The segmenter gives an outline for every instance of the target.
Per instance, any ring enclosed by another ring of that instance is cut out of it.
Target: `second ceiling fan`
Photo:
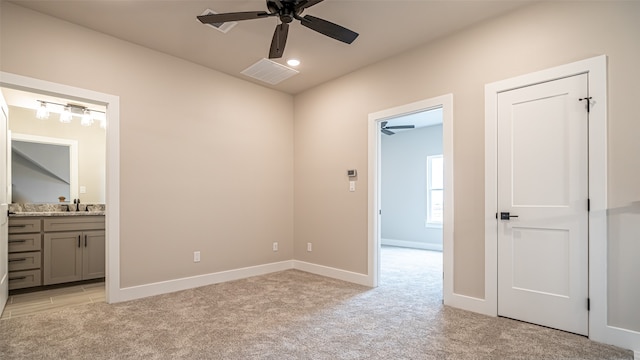
[[[304,26],[325,35],[345,43],[350,44],[357,38],[359,34],[341,26],[323,19],[309,15],[301,16],[301,13],[306,9],[323,1],[324,0],[266,0],[266,4],[269,12],[263,11],[234,12],[230,13],[202,15],[197,17],[199,21],[205,24],[218,24],[228,22],[257,19],[276,16],[280,19],[281,23],[277,25],[272,40],[269,53],[269,59],[282,57],[286,43],[289,29],[289,24],[295,19],[299,21]]]
[[[381,121],[381,132],[387,135],[392,135],[396,133],[390,130],[394,129],[411,129],[415,128],[415,125],[403,125],[391,126],[387,126],[388,122],[387,121],[383,121],[382,123]]]

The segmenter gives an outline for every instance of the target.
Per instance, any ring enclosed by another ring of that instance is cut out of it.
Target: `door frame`
[[[0,87],[4,87],[79,100],[106,106],[106,117],[107,121],[106,136],[106,201],[107,206],[105,210],[106,234],[105,285],[106,303],[114,303],[122,300],[120,285],[120,207],[119,201],[120,195],[120,156],[119,119],[120,109],[119,96],[94,91],[6,72],[0,72]]]
[[[454,218],[453,187],[453,94],[447,94],[368,114],[368,261],[367,286],[378,287],[380,264],[380,223],[379,219],[380,201],[380,175],[381,147],[380,122],[387,119],[440,107],[443,109],[442,136],[442,146],[444,162],[444,187],[443,242],[443,269],[445,273],[452,275],[444,277],[443,286],[443,295],[446,303],[453,291],[453,222]]]
[[[483,313],[497,317],[497,221],[495,217],[498,210],[497,205],[497,101],[498,93],[505,91],[580,74],[588,73],[588,93],[592,100],[588,124],[589,160],[589,195],[591,208],[589,214],[589,297],[591,301],[591,308],[589,314],[589,339],[631,349],[640,349],[640,333],[607,325],[608,294],[607,279],[607,107],[607,58],[605,54],[595,57],[488,84],[485,87],[485,298],[481,307]]]

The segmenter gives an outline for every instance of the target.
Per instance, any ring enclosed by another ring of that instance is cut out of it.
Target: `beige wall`
[[[454,292],[483,299],[484,290],[484,84],[604,54],[608,55],[609,135],[609,207],[618,207],[640,199],[640,155],[640,142],[636,141],[640,130],[637,112],[640,54],[640,2],[561,2],[537,4],[474,27],[415,50],[363,69],[295,96],[295,258],[361,273],[367,272],[367,185],[365,177],[360,176],[357,193],[348,193],[344,169],[357,168],[360,174],[367,174],[367,117],[369,113],[449,93],[454,95],[454,187],[455,191],[454,266]],[[640,266],[626,262],[626,274],[639,274]],[[306,253],[306,242],[314,242],[314,253]],[[632,286],[638,282],[628,277],[622,282]],[[625,241],[621,236],[609,241]],[[624,234],[632,229],[618,229]]]
[[[35,110],[13,106],[9,107],[9,129],[14,133],[42,136],[64,139],[78,140],[78,186],[84,186],[87,192],[83,194],[77,193],[82,203],[105,203],[105,131],[96,123],[90,127],[81,126],[78,121],[65,124],[59,122],[55,115],[51,115],[51,119],[43,120],[35,118]]]
[[[120,96],[121,286],[126,287],[291,259],[293,255],[293,101],[292,97],[215,71],[3,2],[2,6],[0,67],[3,71]],[[193,263],[193,253],[201,250],[201,263]],[[279,252],[272,252],[273,241],[280,242]]]

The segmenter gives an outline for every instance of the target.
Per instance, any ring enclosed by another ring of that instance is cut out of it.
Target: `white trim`
[[[70,191],[70,199],[74,199],[78,198],[78,141],[71,139],[65,139],[17,133],[12,133],[10,137],[13,142],[15,140],[19,141],[46,144],[60,145],[69,147],[70,173],[69,185]]]
[[[433,189],[432,186],[433,160],[437,158],[438,159],[442,159],[444,165],[444,158],[442,154],[438,154],[436,155],[431,155],[427,156],[426,163],[426,178],[427,182],[426,189],[426,212],[425,227],[442,227],[442,222],[431,221],[432,214],[431,207],[431,195],[432,191],[437,190],[444,190],[444,188]],[[442,185],[444,186],[444,181]],[[443,175],[444,178],[444,172]],[[444,197],[444,191],[443,194]]]
[[[311,263],[295,260],[293,260],[293,268],[299,270],[323,276],[358,284],[371,287],[373,286],[370,281],[370,276],[363,274],[348,271],[344,270]]]
[[[285,261],[242,268],[170,280],[124,288],[120,290],[119,301],[127,301],[174,292],[210,285],[278,272],[293,269],[367,286],[371,286],[366,275],[296,260]]]
[[[636,350],[638,351],[634,351],[634,359],[636,360],[640,360],[640,350]]]
[[[438,251],[442,251],[443,247],[442,244],[428,243],[424,242],[410,241],[393,239],[381,238],[381,245],[382,245],[411,248],[425,250]]]
[[[589,338],[593,340],[635,350],[640,350],[640,333],[607,325],[607,274],[607,175],[607,59],[604,55],[485,85],[485,289],[486,311],[497,316],[497,225],[495,217],[497,210],[497,139],[496,135],[497,123],[497,97],[500,92],[584,73],[588,73],[588,94],[593,98],[589,119],[589,197],[591,201],[591,210],[589,214],[589,296],[591,300],[591,310],[589,314]]]
[[[453,170],[454,166],[453,141],[453,94],[448,94],[368,114],[368,251],[368,268],[367,283],[374,287],[378,285],[379,273],[379,251],[380,243],[379,202],[380,196],[379,173],[380,169],[379,164],[381,145],[379,123],[389,118],[440,107],[443,109],[443,152],[445,168],[444,173],[444,210],[443,233],[443,269],[445,273],[443,289],[445,305],[453,295],[453,247],[454,207]]]
[[[124,288],[120,290],[120,301],[126,301],[174,292],[205,286],[220,283],[242,279],[291,269],[295,266],[292,261],[284,261],[273,263],[260,265],[207,274],[200,275],[165,281]]]
[[[119,201],[120,195],[120,168],[119,125],[119,96],[112,95],[19,75],[0,71],[0,86],[27,91],[41,93],[46,93],[50,95],[77,99],[92,103],[101,104],[107,107],[106,116],[107,120],[106,139],[106,225],[106,299],[108,303],[121,302],[120,275],[120,205]]]

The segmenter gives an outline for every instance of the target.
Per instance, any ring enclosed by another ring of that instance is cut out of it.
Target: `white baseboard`
[[[303,271],[315,274],[362,285],[372,287],[371,281],[369,276],[365,274],[357,273],[330,267],[306,262],[294,260],[293,263],[293,268]]]
[[[281,262],[273,263],[249,267],[189,277],[136,286],[124,288],[120,289],[119,293],[117,297],[118,301],[125,301],[179,291],[209,285],[251,277],[290,269],[294,268],[294,261],[283,261]]]
[[[418,249],[438,251],[443,251],[443,245],[441,244],[428,243],[411,241],[391,239],[387,239],[381,238],[381,245],[385,245],[392,246],[412,248]]]
[[[311,273],[354,283],[366,286],[372,286],[367,275],[329,267],[295,260],[286,261],[231,270],[165,281],[137,286],[122,288],[117,296],[118,301],[127,301],[184,290],[230,281],[291,269],[295,269]]]
[[[457,294],[456,293],[448,294],[445,293],[444,298],[444,303],[445,305],[465,310],[482,314],[495,317],[496,313],[492,309],[488,309],[490,304],[484,299],[477,298],[469,296]]]

